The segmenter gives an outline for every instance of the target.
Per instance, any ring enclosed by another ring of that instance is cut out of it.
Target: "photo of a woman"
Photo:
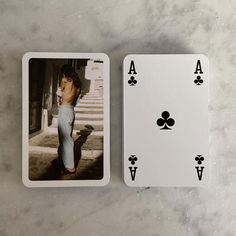
[[[73,129],[75,116],[74,107],[81,91],[81,83],[79,78],[73,67],[67,64],[66,64],[61,67],[61,72],[63,76],[60,87],[58,89],[57,94],[59,102],[58,126],[58,135],[59,139],[58,156],[60,161],[62,161],[63,167],[61,171],[62,174],[75,174],[74,153],[74,142],[72,136]]]
[[[104,137],[104,132],[108,134],[108,129],[109,123],[104,121],[108,118],[108,90],[108,63],[106,55],[102,54],[83,54],[75,58],[71,57],[67,57],[68,53],[57,54],[39,53],[28,53],[35,56],[26,60],[25,66],[28,73],[28,91],[25,95],[28,93],[28,116],[29,122],[27,132],[28,137],[27,150],[28,156],[25,162],[29,181],[31,185],[37,184],[55,186],[54,182],[57,181],[56,186],[66,186],[66,182],[72,181],[69,185],[73,185],[97,184],[107,182],[109,178],[109,158],[108,153],[109,149],[109,136]],[[104,160],[106,154],[108,158]],[[107,81],[106,85],[103,80]]]

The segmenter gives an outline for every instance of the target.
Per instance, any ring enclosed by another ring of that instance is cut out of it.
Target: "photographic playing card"
[[[109,97],[109,60],[108,56],[102,53],[59,53],[34,52],[26,53],[23,57],[23,128],[22,179],[24,184],[28,187],[58,187],[81,186],[103,186],[108,183],[110,175],[110,149],[109,106],[110,102]]]
[[[185,54],[181,55],[129,55],[124,59],[123,66],[123,171],[125,183],[130,186],[205,186],[209,181],[208,127],[208,104],[209,64],[206,56],[198,54]]]

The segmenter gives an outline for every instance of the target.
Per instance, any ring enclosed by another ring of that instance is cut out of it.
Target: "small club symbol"
[[[198,165],[201,165],[204,160],[204,157],[201,155],[197,155],[195,158],[196,162],[197,160]]]
[[[131,86],[135,86],[133,85],[137,84],[137,81],[134,76],[131,76],[129,80],[128,79],[128,84]]]
[[[131,163],[133,166],[135,163],[138,159],[136,156],[137,155],[130,155],[129,159],[128,159]]]
[[[203,83],[203,79],[202,81],[201,76],[198,75],[196,79],[195,78],[194,83],[197,85],[201,85]]]
[[[163,111],[165,112],[162,112],[161,116],[163,117],[158,119],[157,120],[156,122],[158,126],[163,127],[160,129],[171,129],[170,127],[174,125],[175,123],[174,119],[169,117],[171,116],[170,115],[168,111]]]

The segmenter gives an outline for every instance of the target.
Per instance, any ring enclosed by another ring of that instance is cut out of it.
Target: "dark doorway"
[[[44,84],[44,76],[45,70],[44,61],[39,59],[31,59],[29,62],[29,132],[30,134],[37,131],[41,130],[41,126],[42,108],[43,86]]]

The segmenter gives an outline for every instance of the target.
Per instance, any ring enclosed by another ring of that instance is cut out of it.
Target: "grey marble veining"
[[[236,235],[236,78],[236,28],[235,1],[203,0],[190,0],[169,1],[165,0],[133,1],[129,0],[119,1],[110,0],[92,1],[81,0],[77,1],[68,0],[30,1],[0,0],[0,76],[1,80],[0,93],[0,133],[1,137],[0,148],[0,236],[13,235],[92,235],[123,235],[188,236],[231,236]],[[110,56],[111,64],[111,180],[109,186],[102,188],[92,188],[28,189],[22,185],[21,177],[21,58],[26,51],[90,52],[105,52]],[[209,57],[211,70],[209,103],[210,125],[210,151],[212,167],[212,185],[206,189],[198,188],[151,188],[147,189],[129,188],[123,183],[121,173],[121,100],[122,96],[121,83],[122,59],[128,53],[204,53]]]

